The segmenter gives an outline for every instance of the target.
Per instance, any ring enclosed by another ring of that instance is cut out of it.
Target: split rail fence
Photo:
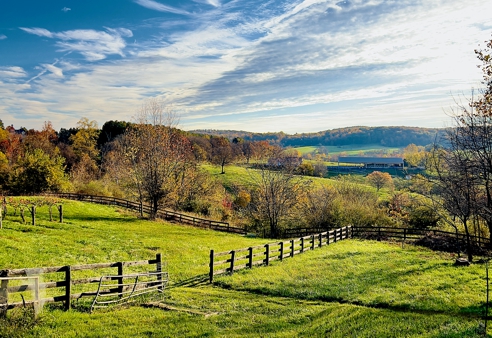
[[[157,217],[168,220],[203,228],[232,233],[245,234],[247,233],[244,229],[231,226],[226,222],[215,221],[207,219],[191,216],[168,210],[158,210]],[[68,193],[58,193],[53,195],[62,198],[108,205],[115,205],[136,211],[140,213],[151,213],[152,209],[149,205],[123,199],[103,196]]]
[[[338,241],[352,237],[352,227],[348,226],[341,228],[332,230],[299,238],[257,246],[216,253],[212,250],[210,251],[209,280],[212,284],[214,276],[227,273],[231,274],[235,271],[260,265],[269,265],[270,261],[281,260],[292,257],[310,250],[334,243]]]
[[[97,305],[121,302],[131,297],[154,291],[162,291],[167,284],[169,278],[167,269],[163,270],[163,263],[161,259],[161,254],[157,253],[155,259],[146,260],[90,264],[82,265],[34,268],[0,270],[0,314],[10,309],[32,304],[36,308],[45,303],[63,302],[66,310],[71,308],[72,300],[84,297],[90,297],[94,298],[91,309]],[[101,301],[101,297],[114,296],[120,301],[111,300],[110,302]],[[24,297],[30,291],[35,295],[25,302]],[[19,280],[33,280],[33,283],[19,284]],[[155,266],[155,270],[148,271],[148,265]],[[39,295],[50,293],[49,297],[43,298]],[[93,270],[88,274],[86,270]],[[116,273],[108,275],[112,271]],[[123,274],[126,269],[127,274]],[[98,275],[94,271],[99,271]]]

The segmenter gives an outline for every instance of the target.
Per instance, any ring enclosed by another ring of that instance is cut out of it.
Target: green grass
[[[395,147],[389,147],[383,146],[376,144],[370,144],[368,145],[355,145],[333,146],[325,146],[328,150],[328,155],[340,155],[340,153],[345,153],[345,156],[359,156],[370,155],[374,156],[378,154],[391,154],[402,149]],[[316,151],[317,146],[305,146],[303,147],[299,147],[293,148],[299,151],[303,155]]]
[[[404,248],[392,244],[355,240],[341,242],[264,267],[239,272],[231,276],[218,277],[215,285],[204,284],[196,287],[176,287],[175,283],[165,291],[164,302],[178,310],[168,311],[136,305],[118,308],[112,311],[98,310],[91,315],[86,312],[87,306],[74,301],[74,309],[65,313],[57,307],[46,307],[35,327],[24,326],[9,332],[9,326],[2,326],[0,337],[283,337],[478,337],[479,318],[485,298],[484,266],[476,264],[466,268],[454,268],[450,256],[408,246]],[[171,281],[178,282],[207,272],[209,250],[223,251],[261,244],[268,241],[161,222],[152,222],[139,219],[119,208],[68,201],[64,204],[65,223],[48,222],[46,209],[39,208],[37,226],[19,224],[20,217],[7,216],[0,234],[0,269],[147,259],[160,252],[168,263]]]
[[[169,263],[169,272],[175,280],[183,280],[206,272],[210,248],[222,251],[267,242],[261,239],[253,239],[242,236],[168,223],[163,221],[153,222],[137,218],[123,209],[67,200],[64,204],[64,223],[49,222],[46,206],[38,209],[37,225],[21,224],[19,216],[8,215],[4,221],[4,226],[0,233],[0,245],[2,249],[0,256],[0,269],[24,268],[67,265],[86,264],[100,262],[129,261],[153,258],[157,252],[162,253],[163,260]]]
[[[418,247],[407,245],[402,249],[400,245],[371,241],[350,240],[337,243],[332,247],[313,251],[298,257],[281,263],[277,263],[270,267],[257,269],[219,278],[217,283],[225,288],[274,296],[290,297],[298,299],[335,301],[374,307],[401,310],[411,310],[431,312],[482,315],[484,308],[485,296],[485,266],[478,263],[466,268],[454,267],[452,254],[440,254]]]

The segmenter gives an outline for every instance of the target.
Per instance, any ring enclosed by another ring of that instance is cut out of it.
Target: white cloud
[[[23,68],[19,67],[0,67],[0,78],[20,78],[25,77],[28,75],[27,74]]]
[[[20,27],[20,29],[28,33],[33,34],[39,36],[47,37],[52,38],[53,36],[53,35],[49,30],[42,28],[30,28]]]
[[[60,47],[60,51],[67,52],[78,52],[84,56],[89,61],[96,61],[104,59],[109,55],[116,54],[124,56],[123,50],[127,46],[124,37],[133,37],[132,31],[125,28],[106,28],[106,31],[86,30],[72,30],[60,32],[51,32],[42,28],[27,28],[21,27],[21,29],[28,33],[40,36],[58,39],[56,45]]]
[[[71,10],[71,8],[65,7],[61,9],[62,11],[66,13],[67,12]]]
[[[134,0],[134,2],[146,8],[162,12],[168,12],[178,14],[187,15],[190,14],[186,11],[169,6],[165,5],[153,0]]]
[[[61,68],[54,66],[56,65],[46,64],[41,65],[46,68],[45,69],[49,71],[56,76],[60,78],[64,78],[63,71]]]
[[[3,34],[0,34],[0,40],[8,39],[7,38],[7,36]]]
[[[198,3],[202,3],[207,4],[211,6],[216,7],[216,8],[221,6],[220,0],[193,0]]]

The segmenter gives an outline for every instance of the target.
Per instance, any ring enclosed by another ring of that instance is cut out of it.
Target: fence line
[[[160,253],[157,253],[155,259],[136,261],[102,263],[68,266],[31,268],[0,270],[1,283],[0,290],[0,309],[8,310],[16,307],[20,307],[26,304],[34,304],[35,306],[36,301],[21,302],[9,302],[9,295],[20,293],[27,291],[33,291],[39,295],[39,290],[50,289],[62,289],[57,295],[50,297],[41,299],[37,299],[37,303],[63,302],[66,310],[71,309],[71,300],[86,297],[96,297],[98,290],[85,290],[79,293],[73,293],[73,287],[87,284],[92,285],[101,283],[101,274],[92,277],[75,279],[72,272],[88,270],[94,270],[112,268],[116,268],[118,272],[110,279],[116,282],[111,290],[105,292],[117,295],[122,295],[124,291],[124,268],[149,265],[155,265],[155,271],[147,271],[146,275],[150,277],[155,277],[154,281],[147,285],[156,286],[161,290],[168,277],[167,272],[162,270],[163,265]],[[43,280],[48,278],[47,274],[62,273],[62,279],[40,283],[33,285],[11,285],[11,282],[16,280],[20,277],[37,277]]]
[[[434,229],[396,228],[398,227],[378,226],[352,226],[352,231],[353,237],[376,239],[376,240],[391,239],[395,239],[405,241],[414,241],[419,240],[429,235],[449,237],[459,241],[463,246],[466,241],[466,234],[445,231]],[[301,228],[297,229],[287,229],[284,234],[285,237],[294,236],[303,236],[318,233],[321,229],[313,228]],[[490,249],[492,242],[490,238],[480,236],[470,235],[471,241],[477,246],[483,249]]]
[[[211,220],[198,217],[191,216],[176,212],[167,210],[158,210],[157,217],[167,220],[170,220],[190,225],[197,227],[206,228],[219,231],[241,234],[246,234],[245,230],[241,228],[231,226],[230,223]],[[84,201],[101,204],[112,205],[123,207],[142,213],[151,213],[152,209],[149,205],[118,198],[94,195],[67,193],[57,193],[55,194],[51,194],[59,197],[73,200]]]
[[[209,274],[209,280],[211,284],[215,275],[227,273],[231,274],[235,271],[260,265],[269,265],[270,262],[289,258],[309,250],[313,250],[322,246],[352,237],[352,226],[345,227],[312,235],[286,241],[276,242],[263,245],[216,253],[212,250],[210,251]]]

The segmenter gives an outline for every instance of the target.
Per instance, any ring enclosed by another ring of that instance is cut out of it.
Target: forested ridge
[[[445,129],[441,128],[428,128],[397,126],[378,127],[354,126],[323,131],[312,133],[287,134],[283,132],[261,133],[254,133],[245,131],[223,130],[194,130],[189,132],[194,133],[222,136],[232,139],[237,138],[241,138],[247,141],[267,141],[278,144],[283,147],[312,146],[338,146],[358,144],[378,144],[391,147],[403,147],[413,143],[420,146],[431,144],[441,139]]]

